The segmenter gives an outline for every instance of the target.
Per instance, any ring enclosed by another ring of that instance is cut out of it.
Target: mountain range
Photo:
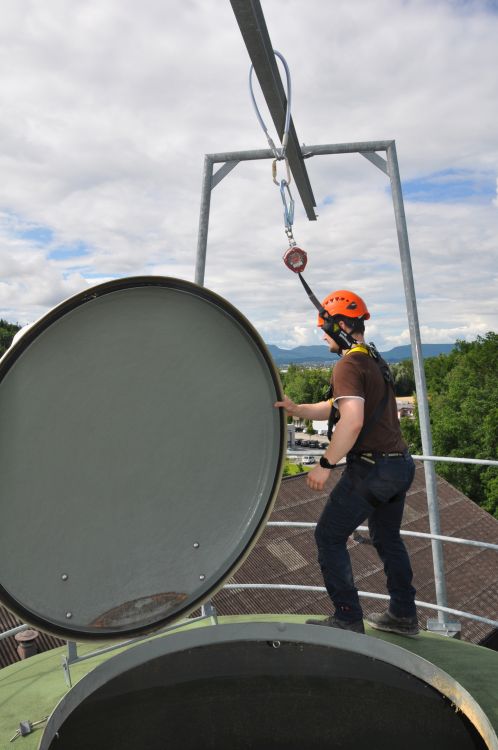
[[[276,365],[279,366],[292,364],[311,365],[328,365],[333,361],[337,359],[337,356],[330,353],[325,345],[300,346],[289,350],[279,348],[278,346],[270,344],[268,348]],[[399,362],[406,359],[411,359],[411,348],[408,344],[404,346],[398,346],[384,352],[380,352],[381,356],[388,362],[392,363]],[[440,354],[449,354],[455,346],[455,344],[422,344],[422,354],[424,358],[436,356]]]

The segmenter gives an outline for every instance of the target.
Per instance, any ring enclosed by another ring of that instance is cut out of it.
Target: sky
[[[204,154],[266,148],[266,138],[257,121],[248,90],[249,57],[228,0],[83,0],[3,0],[0,44],[0,317],[21,324],[31,323],[67,297],[112,278],[148,274],[194,279]],[[261,0],[273,46],[285,56],[292,76],[292,115],[300,142],[310,145],[395,139],[401,174],[422,342],[434,344],[472,339],[498,328],[496,297],[498,268],[498,0],[362,0]],[[309,223],[295,191],[294,237],[309,255],[305,278],[320,299],[335,289],[353,289],[365,299],[371,314],[366,334],[382,351],[409,342],[407,314],[389,181],[384,174],[359,154],[314,157],[305,161],[317,204],[318,221]],[[289,348],[322,342],[314,311],[294,274],[283,265],[282,256],[287,247],[279,189],[272,182],[270,161],[241,162],[212,192],[205,285],[231,302],[249,319],[267,343]],[[256,84],[257,99],[268,127],[272,123]]]

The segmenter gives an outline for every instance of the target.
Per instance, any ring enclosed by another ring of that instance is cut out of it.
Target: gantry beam
[[[284,130],[287,100],[262,9],[259,0],[230,0],[232,7],[265,99],[279,137],[282,138]],[[316,221],[316,215],[314,209],[316,205],[299,142],[293,122],[291,117],[288,146],[286,152],[294,181],[308,218]]]

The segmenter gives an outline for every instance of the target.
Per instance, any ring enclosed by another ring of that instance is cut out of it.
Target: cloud
[[[48,6],[40,0],[6,0],[3,6],[0,52],[2,112],[0,119],[0,213],[1,316],[27,323],[67,296],[106,278],[147,273],[194,278],[203,160],[205,153],[264,148],[267,143],[253,113],[247,86],[249,59],[229,3],[190,1],[179,5],[146,0],[137,11],[135,3],[91,0],[77,7],[68,0],[56,0]],[[422,335],[473,335],[497,327],[495,308],[497,200],[493,189],[498,171],[496,72],[498,17],[492,5],[481,2],[456,3],[443,0],[381,0],[373,4],[302,2],[267,0],[263,5],[273,45],[285,55],[292,71],[294,119],[300,140],[312,144],[396,138],[401,174],[405,185],[407,218]],[[319,221],[308,222],[296,197],[295,238],[310,254],[306,277],[319,297],[335,288],[354,288],[366,299],[373,316],[368,331],[380,348],[406,335],[407,318],[393,210],[386,176],[358,154],[309,158],[306,163],[318,205]],[[272,181],[269,162],[242,162],[213,190],[205,283],[241,309],[269,342],[288,347],[319,341],[315,314],[296,277],[284,267],[281,257],[286,248],[280,195]],[[271,122],[263,104],[264,120]]]

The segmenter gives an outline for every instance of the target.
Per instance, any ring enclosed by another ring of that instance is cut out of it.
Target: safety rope
[[[252,77],[255,66],[251,65],[249,76],[249,85],[251,97],[257,118],[267,138],[270,148],[274,154],[275,160],[281,160],[285,158],[288,141],[291,115],[291,80],[289,67],[283,55],[276,50],[273,50],[276,57],[280,59],[284,67],[286,75],[287,91],[287,104],[286,113],[282,143],[280,150],[276,147],[274,142],[270,135],[261,115],[257,105],[253,89]]]
[[[251,65],[249,76],[249,88],[254,109],[258,120],[265,134],[271,150],[275,158],[272,163],[272,178],[274,183],[279,188],[284,211],[284,225],[290,248],[296,246],[293,234],[294,211],[295,203],[290,188],[291,174],[286,152],[288,143],[291,115],[291,102],[292,94],[290,70],[286,60],[280,52],[273,50],[276,57],[281,60],[286,74],[287,102],[284,129],[280,149],[276,146],[262,117],[256,102],[253,86],[253,78],[254,66]],[[285,161],[286,176],[279,180],[277,176],[277,161]]]

